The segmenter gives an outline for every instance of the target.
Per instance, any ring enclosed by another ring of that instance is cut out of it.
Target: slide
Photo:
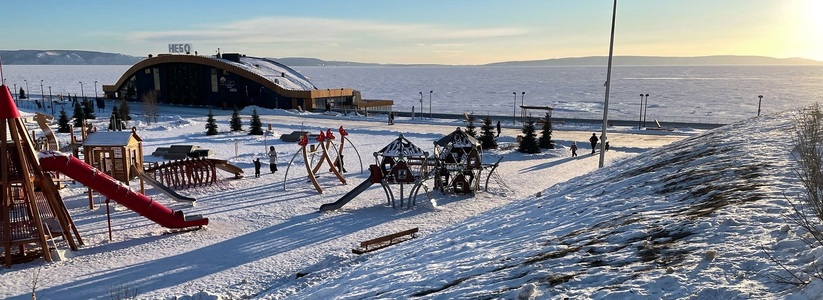
[[[131,190],[121,182],[97,170],[93,167],[74,157],[55,151],[39,152],[39,160],[43,169],[47,171],[57,171],[79,182],[113,200],[135,212],[151,220],[164,227],[171,228],[182,228],[203,226],[208,224],[208,219],[198,215],[187,217],[180,211],[174,211],[143,194]]]
[[[194,203],[197,200],[195,198],[187,197],[179,194],[172,189],[164,185],[152,177],[147,175],[138,167],[132,166],[132,171],[145,182],[148,183],[156,188],[160,191],[174,200],[180,202]]]
[[[244,173],[243,169],[240,168],[227,162],[226,160],[214,159],[209,158],[208,161],[209,160],[214,163],[215,168],[219,169],[226,172],[231,173],[235,175],[235,179],[238,179],[243,178],[243,173]]]
[[[340,208],[349,202],[372,185],[373,183],[371,179],[367,179],[352,190],[346,194],[338,200],[334,202],[321,205],[319,211],[322,212],[331,210],[335,210]]]

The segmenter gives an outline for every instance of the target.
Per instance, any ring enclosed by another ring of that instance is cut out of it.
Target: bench
[[[352,253],[357,254],[362,254],[378,250],[399,243],[409,240],[416,237],[416,234],[419,230],[419,228],[414,228],[408,230],[388,235],[365,241],[360,243],[360,248],[352,249]]]

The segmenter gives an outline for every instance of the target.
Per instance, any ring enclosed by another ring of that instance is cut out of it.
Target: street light
[[[81,89],[81,98],[84,98],[83,84],[81,80],[79,83],[80,83]]]
[[[51,86],[48,87],[49,91],[49,97],[51,109],[52,116],[54,116],[54,107],[52,95]]]
[[[646,120],[646,116],[647,110],[648,100],[649,94],[645,94],[645,103],[643,113],[643,126],[645,127]]]
[[[599,164],[599,168],[604,167],[605,157],[605,144],[607,140],[608,112],[609,97],[611,81],[611,73],[612,69],[614,41],[617,4],[617,0],[614,0],[612,20],[611,24],[610,39],[609,54],[607,72],[605,96],[604,103],[603,122],[601,132],[601,136]]]
[[[521,123],[524,123],[525,113],[525,109],[523,108],[524,102],[524,98],[525,92],[522,92],[521,97]]]
[[[643,94],[640,94],[640,115],[638,116],[637,125],[637,130],[643,129]]]
[[[517,93],[515,92],[513,92],[514,99],[513,106],[513,125],[516,125],[516,97]]]
[[[18,92],[16,86],[16,82],[14,85],[14,95],[15,105],[18,106],[19,106],[19,103],[17,101],[18,96]]]
[[[40,81],[41,89],[41,99],[42,105],[45,105],[44,91],[43,86],[43,80]]]
[[[26,84],[25,96],[28,97],[25,99],[28,99],[29,95],[29,88],[28,83],[26,79],[24,79],[24,81]]]
[[[423,117],[423,96],[422,92],[423,91],[419,92],[420,96],[420,118],[422,121]]]
[[[759,100],[758,107],[758,116],[760,116],[761,108],[761,106],[763,95],[758,95]]]
[[[98,81],[94,81],[95,95],[95,100],[97,100],[97,96],[98,96],[97,92],[97,88],[96,87]]]
[[[429,110],[430,120],[432,120],[433,119],[432,114],[432,95],[433,91],[430,90],[430,101]]]

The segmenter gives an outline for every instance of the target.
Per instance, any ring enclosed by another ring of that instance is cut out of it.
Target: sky
[[[168,44],[188,43],[200,54],[213,54],[217,52],[237,52],[260,57],[311,57],[320,59],[378,63],[425,63],[457,65],[572,57],[608,55],[610,26],[613,2],[605,0],[570,1],[549,0],[495,1],[490,0],[352,1],[125,1],[3,1],[7,6],[0,10],[0,50],[87,50],[143,56],[168,52]],[[823,0],[739,0],[711,1],[636,0],[618,2],[614,55],[677,56],[731,55],[758,55],[782,58],[798,57],[823,61]]]

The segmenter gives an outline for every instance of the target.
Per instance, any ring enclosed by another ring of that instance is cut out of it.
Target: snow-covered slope
[[[793,144],[791,112],[749,120],[724,127],[653,150],[550,188],[542,196],[525,199],[477,216],[452,227],[368,256],[363,262],[317,284],[299,296],[306,299],[355,299],[372,298],[397,299],[418,297],[444,299],[464,298],[480,299],[529,297],[543,299],[693,299],[806,298],[820,295],[821,285],[817,280],[800,291],[797,286],[778,283],[778,277],[791,278],[789,274],[768,256],[773,256],[789,270],[806,277],[822,248],[811,249],[801,240],[785,216],[792,210],[787,199],[794,200],[802,188],[793,173],[793,160],[789,152]]]

